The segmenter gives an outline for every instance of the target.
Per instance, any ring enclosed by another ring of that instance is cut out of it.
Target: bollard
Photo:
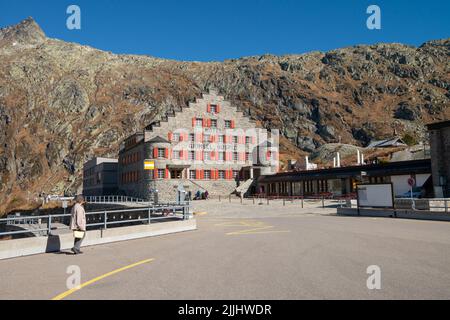
[[[51,229],[52,217],[53,216],[49,215],[48,220],[48,232],[47,236],[50,236],[51,233]]]
[[[301,208],[304,208],[304,199],[302,196],[301,201]]]
[[[255,198],[253,196],[252,200],[253,198],[253,204],[255,204]]]
[[[106,231],[107,227],[107,213],[108,212],[104,211],[104,228]]]
[[[242,205],[243,201],[243,198],[241,196],[240,198],[240,202]]]
[[[285,198],[283,198],[283,206],[285,206]]]
[[[267,205],[269,205],[269,197],[267,197]]]
[[[324,208],[325,207],[324,202],[324,196],[322,196],[322,208]]]

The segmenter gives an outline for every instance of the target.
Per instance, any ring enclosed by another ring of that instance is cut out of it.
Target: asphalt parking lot
[[[39,255],[0,261],[1,284],[0,299],[249,299],[450,299],[450,223],[382,218],[342,217],[334,215],[333,203],[327,203],[328,208],[322,209],[312,202],[301,209],[299,203],[283,203],[260,204],[247,201],[242,204],[236,199],[232,203],[214,200],[193,202],[199,230],[84,248],[84,255],[75,256],[64,253]],[[367,286],[367,267],[377,265],[381,272],[381,289],[369,290]],[[82,287],[68,291],[67,281],[74,266],[80,270]]]

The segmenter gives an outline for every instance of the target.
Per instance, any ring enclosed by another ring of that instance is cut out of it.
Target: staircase
[[[243,194],[245,195],[248,191],[248,190],[252,185],[254,181],[253,179],[249,179],[247,180],[241,184],[235,189],[235,193],[238,194]]]

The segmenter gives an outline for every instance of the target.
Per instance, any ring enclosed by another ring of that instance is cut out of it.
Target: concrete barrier
[[[428,211],[417,211],[401,209],[394,210],[390,209],[389,210],[377,209],[360,208],[358,213],[358,208],[347,208],[337,208],[337,215],[350,216],[380,217],[385,217],[409,219],[427,220],[442,221],[450,221],[450,213],[445,214],[447,213]]]
[[[165,222],[146,225],[131,226],[114,228],[103,230],[96,230],[88,231],[83,242],[83,247],[115,242],[161,235],[187,231],[196,230],[196,219],[189,219],[189,220]],[[58,252],[62,250],[67,250],[73,247],[73,243],[74,239],[72,233],[68,233],[46,237],[35,237],[12,240],[8,240],[0,241],[0,260],[17,257],[52,252]]]

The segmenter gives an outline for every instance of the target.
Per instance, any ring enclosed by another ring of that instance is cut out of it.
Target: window
[[[165,177],[165,169],[158,169],[158,178],[160,179],[164,179]]]
[[[211,160],[210,156],[210,152],[209,151],[205,151],[203,154],[203,159],[206,160]]]
[[[245,160],[248,161],[250,160],[250,153],[248,152],[246,152],[245,156]]]
[[[223,135],[219,135],[218,138],[218,142],[220,143],[224,143],[225,139],[225,136]]]
[[[188,154],[189,160],[194,160],[195,158],[195,151],[189,151],[189,156]]]
[[[210,123],[210,127],[213,128],[217,128],[217,120],[213,119],[209,120],[212,121]]]
[[[239,144],[239,137],[237,136],[233,136],[233,143],[237,144],[238,142]]]
[[[165,148],[158,148],[158,158],[164,158],[165,156]]]
[[[225,159],[225,152],[219,152],[218,155],[218,160],[220,161],[224,161]]]
[[[172,141],[176,142],[180,141],[180,133],[173,133],[172,137]]]
[[[239,159],[238,153],[237,152],[233,152],[233,159],[234,161],[238,161]]]
[[[195,142],[195,136],[192,132],[190,135],[189,133],[189,141],[191,142]]]
[[[233,170],[233,179],[234,179],[238,178],[239,174],[239,171],[237,170]]]
[[[195,181],[196,177],[196,171],[194,170],[190,170],[189,173],[189,177],[190,179],[194,179]]]
[[[204,134],[203,137],[203,142],[209,142],[210,140],[210,135],[208,134]]]
[[[231,121],[229,120],[225,120],[225,128],[227,129],[231,128]]]
[[[211,179],[211,170],[204,170],[204,179],[208,180]]]
[[[180,151],[178,150],[174,150],[173,153],[173,159],[180,159]]]
[[[247,145],[252,143],[252,137],[246,136],[245,141],[245,142]]]
[[[201,118],[196,118],[195,123],[196,127],[202,127],[203,125],[203,119]]]
[[[219,170],[218,174],[218,178],[221,179],[225,179],[225,171],[223,170]]]
[[[217,105],[210,105],[210,112],[213,113],[217,113]]]

